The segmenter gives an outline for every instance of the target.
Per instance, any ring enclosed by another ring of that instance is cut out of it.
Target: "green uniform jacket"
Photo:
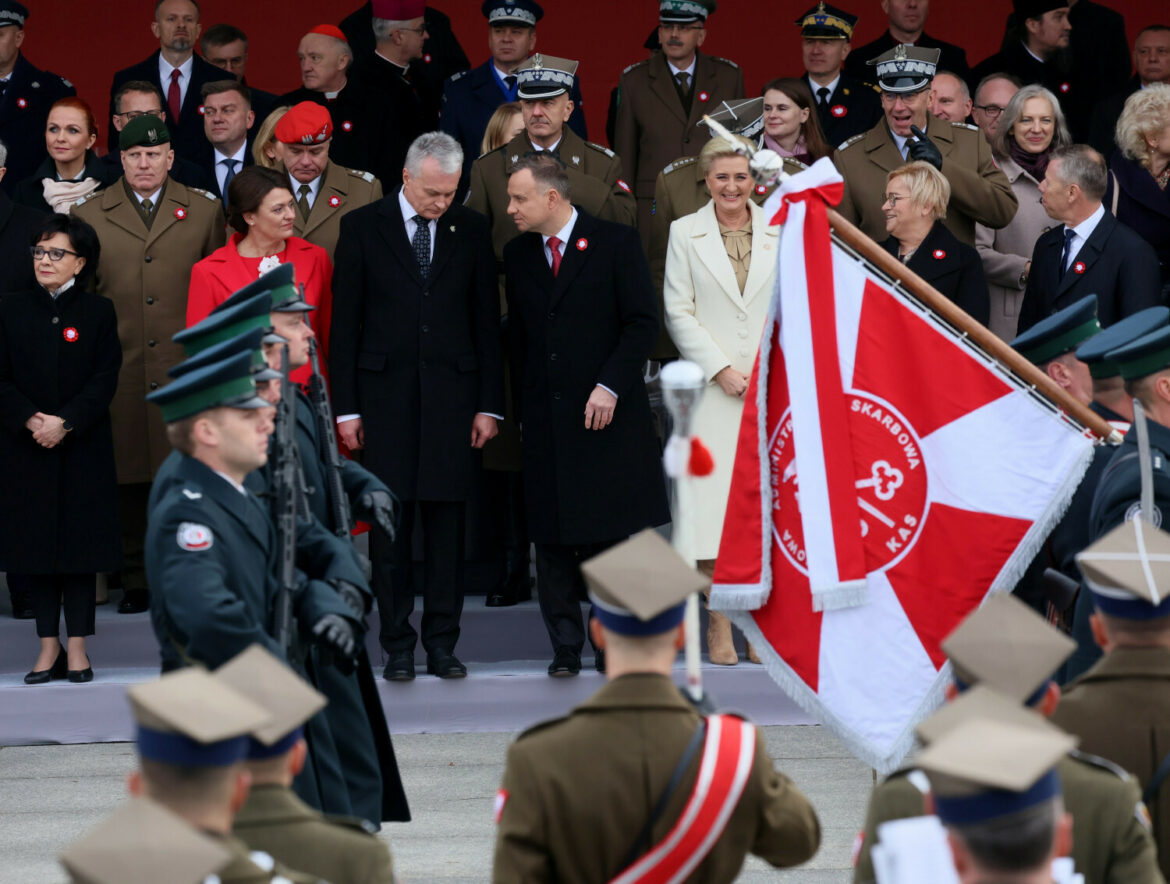
[[[1156,851],[1136,780],[1117,766],[1101,758],[1075,751],[1059,763],[1065,808],[1073,816],[1073,845],[1071,854],[1077,871],[1083,875],[1086,884],[1158,884],[1164,880],[1158,869]],[[924,795],[912,781],[913,768],[906,768],[894,774],[872,791],[854,875],[854,884],[869,884],[875,880],[869,851],[878,837],[877,828],[884,822],[925,814]]]
[[[1108,653],[1068,688],[1052,717],[1052,721],[1080,738],[1082,749],[1102,756],[1132,772],[1144,789],[1156,769],[1170,751],[1170,651],[1160,648],[1137,648],[1119,647]],[[1170,878],[1170,787],[1163,785],[1150,805],[1162,873]]]
[[[229,864],[218,871],[215,876],[223,884],[282,884],[287,881],[293,884],[327,884],[313,874],[307,874],[285,868],[276,862],[273,857],[261,851],[249,851],[245,843],[236,837],[226,837],[204,832],[233,854]]]
[[[171,449],[159,409],[145,401],[145,396],[168,382],[167,370],[184,359],[183,347],[171,341],[172,335],[186,327],[187,294],[192,266],[225,243],[225,223],[220,201],[212,194],[168,179],[148,229],[122,180],[78,203],[71,212],[95,228],[102,244],[97,276],[97,292],[114,302],[123,356],[118,387],[110,409],[119,484],[149,483]]]
[[[290,789],[275,785],[259,785],[252,788],[244,805],[236,815],[233,826],[234,834],[252,849],[266,852],[282,863],[318,876],[333,884],[393,884],[392,859],[388,846],[378,838],[373,827],[361,819],[325,816],[305,804]]]
[[[629,225],[635,224],[636,204],[629,185],[621,179],[622,161],[613,151],[584,140],[566,126],[555,151],[568,171],[571,202],[592,216]],[[507,185],[509,176],[521,158],[535,149],[525,133],[521,133],[506,145],[475,160],[471,167],[470,188],[466,202],[468,207],[486,216],[491,224],[493,245],[497,259],[502,260],[504,246],[519,233],[515,223],[507,213],[508,202]]]
[[[622,871],[621,864],[659,799],[700,718],[667,676],[632,673],[613,680],[564,718],[539,725],[521,735],[509,750],[501,790],[497,799],[498,829],[492,880],[499,883],[549,882],[591,884],[609,880]],[[776,771],[758,732],[754,767],[743,793],[720,838],[688,879],[690,883],[734,881],[749,851],[777,866],[792,866],[810,859],[820,844],[820,826],[810,802],[786,777]],[[650,840],[657,845],[675,824],[690,795],[702,752],[698,752],[654,828]]]
[[[961,242],[974,246],[976,222],[994,229],[1005,227],[1017,213],[1018,201],[1005,174],[994,163],[989,145],[977,127],[962,123],[952,123],[930,116],[926,132],[943,156],[942,172],[952,187],[944,223]],[[874,128],[843,143],[834,154],[834,164],[844,179],[844,196],[837,211],[879,244],[886,239],[885,217],[881,209],[888,173],[906,164],[898,150],[884,116]]]
[[[294,235],[325,249],[332,263],[340,231],[340,219],[350,211],[381,199],[383,195],[382,185],[371,172],[346,168],[329,162],[324,171],[320,187],[306,220],[297,210],[294,223]],[[292,193],[297,196],[295,186]]]

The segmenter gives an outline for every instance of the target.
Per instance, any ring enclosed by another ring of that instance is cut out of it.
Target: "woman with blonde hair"
[[[881,244],[885,249],[978,321],[986,326],[989,318],[988,290],[979,256],[974,248],[959,241],[942,222],[945,217],[951,191],[950,183],[932,164],[915,160],[888,173],[882,209],[886,217],[886,228],[890,236]]]
[[[498,107],[493,113],[486,128],[481,144],[481,155],[486,154],[508,143],[525,129],[519,102],[506,102]]]
[[[279,168],[280,164],[276,157],[275,143],[276,145],[275,129],[280,120],[289,111],[289,106],[285,105],[276,108],[267,116],[257,129],[252,146],[253,159],[256,165],[267,168]]]
[[[1150,85],[1129,96],[1117,124],[1114,137],[1119,148],[1110,161],[1111,182],[1105,201],[1120,222],[1130,227],[1153,247],[1160,263],[1163,299],[1170,293],[1170,155],[1170,85],[1159,83]]]

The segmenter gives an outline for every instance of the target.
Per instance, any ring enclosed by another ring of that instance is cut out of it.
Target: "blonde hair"
[[[1146,140],[1146,136],[1158,133],[1170,124],[1170,84],[1154,83],[1136,92],[1127,99],[1115,130],[1116,143],[1125,156],[1149,169],[1152,152]]]
[[[717,136],[709,139],[701,150],[698,156],[700,171],[705,177],[716,159],[730,157],[741,156],[732,145],[727,142],[723,137]],[[748,139],[740,135],[733,135],[737,142],[749,149],[755,149],[755,144]]]
[[[519,102],[507,102],[502,104],[495,110],[488,123],[481,144],[481,155],[486,154],[504,145],[510,140],[506,137],[514,115],[522,113]]]
[[[252,149],[253,158],[256,165],[266,168],[281,168],[278,160],[269,157],[265,152],[265,148],[275,144],[275,129],[279,121],[291,107],[284,105],[276,108],[266,117],[257,130]]]
[[[945,219],[947,206],[951,193],[951,187],[944,175],[931,164],[924,161],[915,161],[906,164],[888,173],[886,181],[887,189],[890,182],[897,178],[903,179],[909,191],[909,197],[911,204],[917,207],[931,209],[935,220]]]

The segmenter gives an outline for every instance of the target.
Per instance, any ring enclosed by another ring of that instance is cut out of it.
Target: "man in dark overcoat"
[[[408,152],[402,187],[378,202],[356,209],[342,219],[333,280],[334,301],[329,354],[334,405],[340,438],[352,450],[365,448],[365,465],[404,502],[401,524],[393,543],[376,531],[371,538],[373,580],[381,621],[380,642],[390,657],[383,675],[392,681],[414,678],[413,651],[418,635],[408,619],[415,601],[411,578],[411,541],[416,505],[422,520],[425,565],[422,643],[428,655],[428,670],[442,677],[461,677],[467,671],[454,655],[463,600],[464,507],[472,484],[478,450],[497,433],[497,421],[504,409],[497,277],[488,224],[480,214],[453,203],[463,157],[457,141],[442,133],[420,135]]]
[[[576,675],[585,635],[579,603],[586,593],[578,564],[640,529],[665,523],[669,519],[663,476],[642,369],[658,333],[657,309],[648,267],[635,229],[593,218],[572,205],[564,166],[552,156],[536,155],[521,159],[509,180],[509,211],[522,233],[504,248],[506,291],[510,321],[513,394],[523,436],[526,504],[531,536],[535,543],[540,607],[555,651],[549,675]]]

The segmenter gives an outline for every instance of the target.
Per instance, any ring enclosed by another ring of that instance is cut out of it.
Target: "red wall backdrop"
[[[108,90],[114,71],[143,59],[158,46],[149,29],[153,14],[153,0],[96,3],[79,0],[25,0],[31,11],[23,50],[34,63],[71,79],[94,110],[104,131],[108,124]],[[546,15],[538,27],[538,50],[580,60],[580,75],[592,140],[604,142],[604,118],[609,94],[624,67],[647,56],[641,45],[657,21],[655,0],[544,0]],[[241,27],[250,37],[249,82],[259,88],[280,93],[300,85],[294,49],[303,33],[321,21],[337,22],[359,5],[359,0],[324,2],[308,0],[201,0],[203,25],[226,21]],[[711,19],[704,51],[732,59],[743,67],[749,96],[772,77],[801,72],[798,33],[792,22],[812,0],[724,0]],[[997,50],[1011,0],[935,0],[927,29],[933,35],[965,46],[972,65]],[[430,4],[450,15],[457,35],[474,66],[486,58],[486,31],[479,0],[438,0]],[[1125,13],[1130,40],[1147,24],[1170,19],[1165,0],[1114,0],[1110,5]],[[886,26],[878,0],[855,0],[845,5],[861,17],[853,44],[860,45],[878,36]]]

